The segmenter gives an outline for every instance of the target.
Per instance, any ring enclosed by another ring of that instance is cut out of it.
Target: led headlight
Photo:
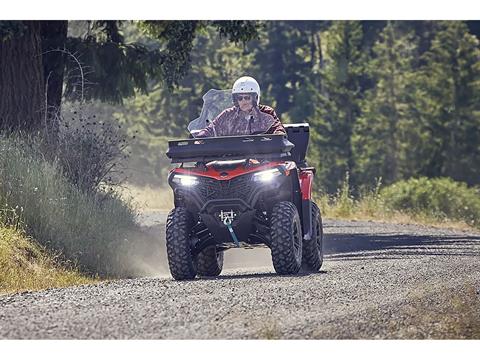
[[[172,179],[172,182],[183,186],[193,186],[197,184],[198,183],[198,179],[194,176],[185,175],[179,174],[175,174]]]
[[[274,168],[276,169],[271,169],[258,172],[254,174],[253,178],[255,181],[264,182],[269,182],[276,177],[282,174],[279,169]]]

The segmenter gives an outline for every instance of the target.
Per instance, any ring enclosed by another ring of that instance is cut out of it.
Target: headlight
[[[198,179],[194,176],[184,175],[179,174],[175,174],[172,179],[172,182],[183,186],[193,186],[197,184],[198,183]]]
[[[254,181],[265,182],[269,182],[274,178],[282,174],[279,170],[279,169],[274,168],[276,169],[271,169],[262,171],[255,173],[253,177]]]

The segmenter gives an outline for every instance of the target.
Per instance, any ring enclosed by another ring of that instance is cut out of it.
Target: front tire
[[[203,276],[218,276],[221,272],[223,267],[224,253],[223,251],[217,251],[216,246],[209,246],[199,253],[197,257],[197,263],[198,275]]]
[[[287,201],[283,201],[276,204],[273,208],[271,218],[271,227],[270,231],[271,239],[271,252],[273,265],[277,274],[297,274],[300,270],[302,259],[302,231],[300,219],[296,206],[292,203]]]
[[[315,272],[319,271],[322,265],[323,261],[323,230],[321,214],[319,209],[317,205],[312,201],[312,238],[309,240],[304,240],[303,245],[303,255],[302,264],[304,269],[308,271]]]
[[[187,280],[195,278],[197,271],[197,266],[196,261],[191,251],[191,234],[193,223],[192,215],[183,207],[178,207],[171,210],[167,218],[166,229],[166,238],[167,254],[170,271],[174,279],[179,280]]]

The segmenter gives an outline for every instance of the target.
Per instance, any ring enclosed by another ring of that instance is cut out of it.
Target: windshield
[[[190,122],[188,129],[193,137],[237,136],[244,135],[262,134],[268,131],[275,121],[272,115],[262,112],[256,106],[250,110],[242,111],[240,107],[233,108],[233,105],[231,90],[221,90],[211,89],[202,97],[204,102],[201,112],[199,117]],[[232,109],[225,113],[213,124],[211,123],[221,112],[232,107]],[[239,106],[248,106],[248,100],[244,100]]]
[[[196,133],[203,129],[207,127],[211,121],[217,117],[222,111],[233,106],[231,90],[221,90],[211,89],[206,93],[202,97],[204,103],[199,117],[191,121],[187,127],[189,132],[195,137]]]

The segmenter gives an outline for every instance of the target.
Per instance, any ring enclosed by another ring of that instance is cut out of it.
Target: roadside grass
[[[135,210],[114,192],[83,192],[66,179],[56,164],[45,160],[34,142],[28,142],[18,137],[0,137],[0,226],[16,226],[21,223],[20,228],[37,241],[41,246],[58,255],[58,260],[72,261],[77,264],[80,271],[93,275],[108,276],[133,276],[132,271],[126,264],[132,251],[138,229]]]
[[[404,224],[413,224],[469,231],[478,231],[480,227],[480,199],[479,190],[475,188],[468,188],[465,184],[456,182],[450,179],[430,179],[424,178],[402,181],[383,188],[379,180],[373,189],[363,189],[357,197],[352,196],[352,189],[349,184],[349,179],[347,175],[345,180],[335,195],[321,194],[314,195],[314,199],[319,205],[323,217],[335,219],[377,221]]]
[[[83,275],[72,265],[68,267],[57,263],[55,257],[20,230],[10,227],[0,227],[0,295],[25,291],[33,291],[75,285],[91,284],[97,282],[96,278]]]

